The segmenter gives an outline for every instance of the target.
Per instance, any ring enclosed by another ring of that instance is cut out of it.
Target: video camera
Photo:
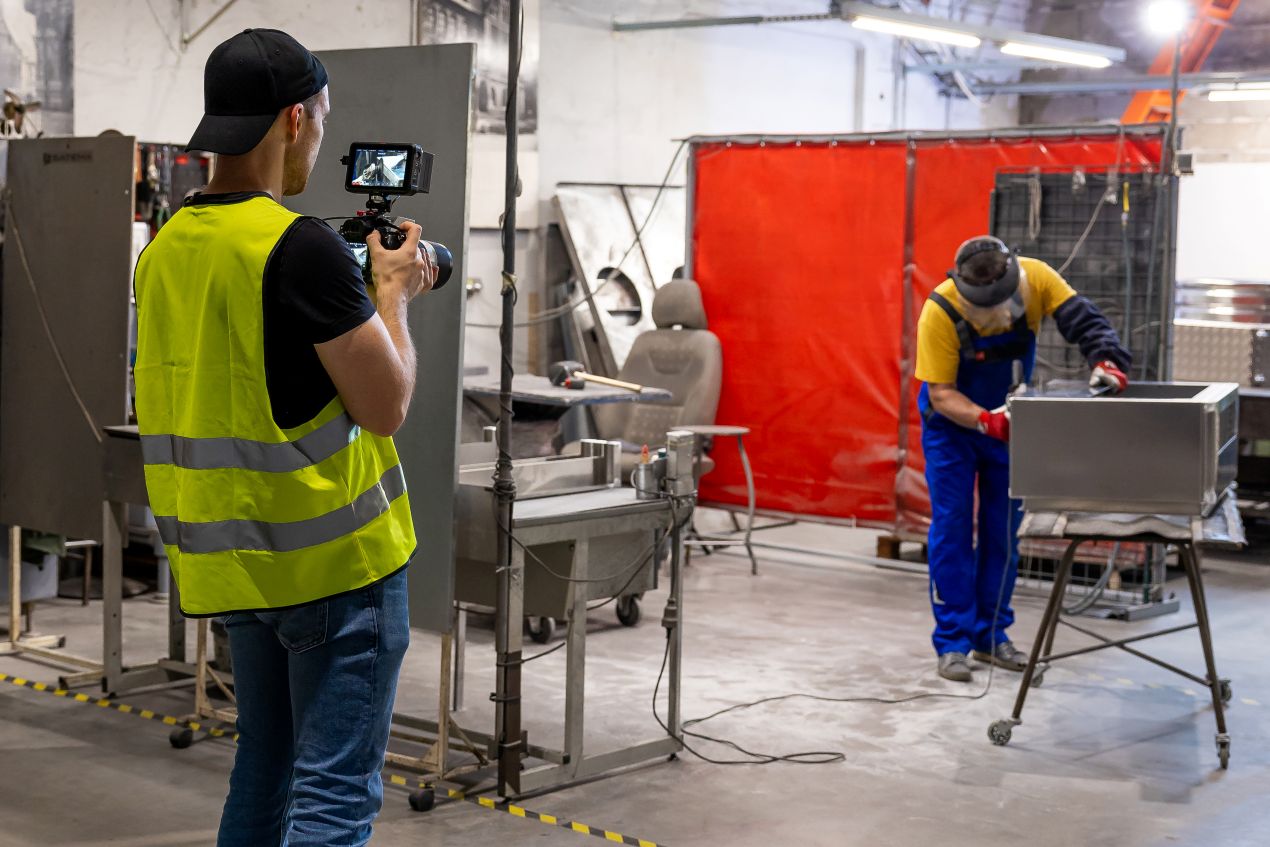
[[[369,253],[365,245],[370,232],[379,231],[382,245],[387,249],[398,249],[405,241],[406,236],[400,225],[410,220],[405,218],[388,218],[393,202],[400,196],[428,193],[434,156],[416,144],[354,142],[340,162],[347,167],[345,188],[348,192],[368,195],[367,208],[344,220],[339,229],[341,236],[351,245],[365,272],[370,272]],[[438,274],[433,289],[439,289],[449,280],[453,269],[453,257],[446,245],[420,239],[419,246],[437,266]]]

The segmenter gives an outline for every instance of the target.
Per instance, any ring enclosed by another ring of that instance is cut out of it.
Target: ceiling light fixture
[[[1270,82],[1261,82],[1257,83],[1249,83],[1228,87],[1216,87],[1209,90],[1208,99],[1213,102],[1264,101],[1270,100]]]
[[[1192,8],[1183,0],[1154,0],[1146,8],[1145,19],[1148,29],[1155,34],[1165,36],[1174,36],[1182,32],[1190,21],[1192,14]]]
[[[867,31],[883,33],[916,40],[931,41],[969,48],[980,47],[981,39],[977,36],[967,32],[941,27],[910,23],[883,18],[864,16],[856,16],[852,22],[853,27]]]
[[[1109,67],[1113,61],[1107,56],[1022,42],[1010,41],[1000,46],[1000,52],[1007,55],[1045,60],[1099,69]]]

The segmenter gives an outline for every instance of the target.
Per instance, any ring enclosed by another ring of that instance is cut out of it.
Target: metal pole
[[[21,527],[14,525],[10,527],[9,550],[9,639],[11,647],[16,648],[22,634],[21,621]]]
[[[512,555],[512,522],[516,488],[512,471],[511,448],[514,311],[516,296],[515,269],[518,129],[518,92],[522,23],[522,0],[510,0],[507,99],[505,118],[506,144],[505,204],[502,226],[503,271],[502,276],[502,312],[499,338],[501,359],[500,406],[497,435],[498,455],[494,478],[500,536],[497,547],[496,703],[498,743],[498,793],[504,797],[518,792],[522,751],[521,734],[521,621],[519,615],[512,619],[512,612],[520,607],[513,596],[521,591],[523,573],[512,571],[518,563],[523,569],[523,558]]]
[[[1177,200],[1176,154],[1178,143],[1178,110],[1183,33],[1175,35],[1171,77],[1169,122],[1164,155],[1165,162],[1161,176],[1166,198],[1168,216],[1164,228],[1166,252],[1161,288],[1160,321],[1160,344],[1157,363],[1158,378],[1164,380],[1171,379],[1172,319],[1176,280],[1175,239]]]

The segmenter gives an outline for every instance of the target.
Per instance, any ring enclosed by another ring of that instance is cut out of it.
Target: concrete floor
[[[1008,845],[1264,845],[1270,826],[1270,675],[1266,674],[1264,605],[1270,589],[1265,547],[1258,552],[1205,560],[1220,672],[1234,681],[1235,703],[1229,714],[1233,759],[1229,772],[1216,771],[1211,707],[1196,686],[1122,653],[1103,652],[1057,665],[1035,693],[1009,747],[993,747],[984,734],[990,721],[1008,715],[1018,676],[1000,675],[982,700],[930,699],[899,706],[786,701],[722,717],[700,728],[766,752],[841,751],[844,764],[722,767],[688,757],[523,801],[525,808],[665,845]],[[980,673],[973,687],[939,681],[929,649],[926,583],[919,576],[775,553],[762,558],[760,576],[750,577],[745,559],[727,555],[695,558],[686,580],[685,714],[689,717],[760,697],[802,690],[830,696],[899,696],[916,692],[978,693],[988,674]],[[173,751],[164,725],[0,683],[0,845],[124,845],[169,847],[212,844],[233,747],[222,740]],[[645,622],[632,631],[617,626],[609,609],[594,613],[590,622],[588,742],[595,751],[659,735],[649,707],[664,641],[658,622],[665,593],[645,597]],[[409,811],[403,791],[389,789],[374,845],[587,844],[590,837],[465,803],[447,804],[423,816]],[[527,667],[526,712],[532,741],[558,745],[563,671],[562,652]],[[417,632],[401,686],[398,709],[427,717],[434,713],[438,639]],[[469,727],[489,726],[493,633],[474,621],[468,659],[468,703],[457,719]],[[37,628],[67,634],[70,648],[88,656],[96,649],[99,606],[60,601],[38,608]],[[140,597],[125,604],[127,658],[135,663],[157,655],[164,607]],[[766,533],[765,538],[827,549],[871,552],[873,533],[805,525]],[[1152,642],[1151,651],[1199,671],[1200,655],[1194,632]],[[1029,645],[1041,611],[1038,597],[1019,600],[1015,639]],[[188,694],[159,693],[123,698],[172,715],[188,709]],[[0,658],[0,672],[54,682],[56,671],[26,662]],[[1157,623],[1091,623],[1108,634],[1144,631]],[[1170,626],[1191,619],[1183,580],[1169,584],[1184,599],[1183,612],[1163,620]],[[726,758],[730,751],[702,743],[703,750]]]

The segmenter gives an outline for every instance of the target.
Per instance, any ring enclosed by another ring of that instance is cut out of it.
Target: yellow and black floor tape
[[[156,721],[169,726],[187,728],[197,732],[204,732],[213,737],[233,737],[236,741],[237,735],[232,731],[203,724],[199,722],[170,716],[148,709],[144,709],[104,698],[98,698],[15,676],[0,673],[0,681],[81,703],[91,705],[148,720]]]
[[[532,811],[517,805],[479,796],[469,796],[463,792],[432,784],[410,780],[399,775],[386,775],[386,781],[397,786],[431,789],[439,796],[470,803],[485,809],[504,812],[514,817],[535,821],[613,842],[638,847],[666,847],[655,842],[637,838],[575,821],[562,820],[552,815]],[[183,727],[218,738],[229,737],[236,740],[238,735],[231,731],[137,707],[104,698],[98,698],[0,672],[0,682],[137,717],[146,720],[156,721],[171,727]]]
[[[415,787],[435,790],[438,796],[444,796],[454,800],[469,802],[486,809],[504,812],[512,816],[535,821],[613,842],[638,847],[666,847],[654,842],[625,835],[575,821],[564,820],[552,815],[536,812],[508,802],[499,802],[490,797],[470,796],[460,791],[422,782],[413,782],[399,775],[390,775],[387,780],[392,784],[404,787]]]

